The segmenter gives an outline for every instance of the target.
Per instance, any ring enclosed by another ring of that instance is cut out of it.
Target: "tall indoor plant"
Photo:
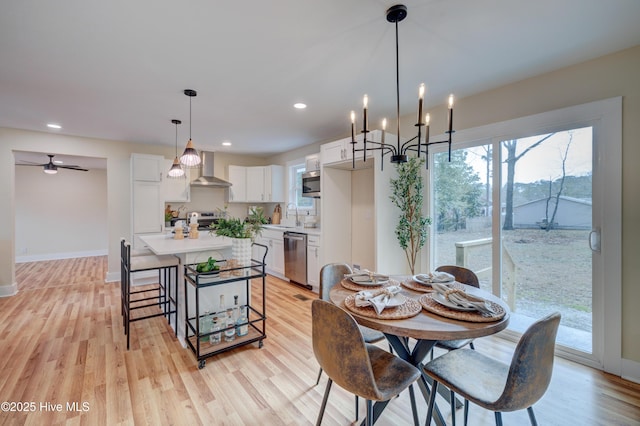
[[[397,164],[397,178],[392,178],[390,182],[392,191],[391,200],[400,210],[399,220],[395,230],[400,246],[404,251],[412,274],[415,274],[415,266],[418,253],[425,243],[428,232],[427,226],[431,223],[431,219],[423,216],[423,181],[420,168],[424,165],[425,158],[409,157],[408,162]]]
[[[251,258],[251,244],[255,238],[261,234],[262,225],[268,223],[262,207],[256,207],[251,210],[249,215],[246,220],[239,218],[231,217],[227,217],[226,210],[224,215],[217,222],[210,225],[211,233],[221,236],[232,238],[232,258],[238,261],[240,266],[246,266],[250,264]]]

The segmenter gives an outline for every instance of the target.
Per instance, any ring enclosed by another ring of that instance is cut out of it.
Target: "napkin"
[[[368,277],[372,281],[378,280],[383,281],[389,279],[389,276],[375,273],[366,269],[361,270],[355,270],[354,273],[348,274],[344,274],[344,278],[353,278]]]
[[[417,276],[415,277],[424,282],[433,283],[445,283],[455,281],[455,277],[449,273],[443,272],[434,272],[432,273],[415,275]]]
[[[465,308],[472,308],[484,314],[491,315],[495,315],[496,313],[485,299],[468,294],[463,290],[456,288],[449,287],[448,285],[433,282],[432,285],[433,289],[445,297],[449,302]]]
[[[372,291],[366,290],[356,293],[355,298],[355,305],[358,307],[373,306],[377,314],[380,315],[386,307],[391,298],[401,291],[401,287],[396,285],[397,286],[389,286],[376,291]]]

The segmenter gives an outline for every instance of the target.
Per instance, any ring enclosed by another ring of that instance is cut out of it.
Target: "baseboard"
[[[638,362],[622,358],[622,372],[621,376],[623,379],[631,381],[636,383],[640,383],[640,362]]]
[[[33,255],[16,256],[16,263],[21,263],[41,261],[56,260],[75,258],[89,257],[98,256],[104,256],[108,255],[108,249],[103,249],[101,250],[97,250],[76,252],[56,253]]]
[[[17,283],[14,283],[10,285],[1,285],[0,288],[0,298],[5,297],[10,297],[16,295],[18,291]]]

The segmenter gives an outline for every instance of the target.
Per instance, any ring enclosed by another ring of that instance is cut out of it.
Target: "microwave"
[[[305,197],[320,198],[321,194],[320,181],[320,171],[316,170],[317,171],[312,171],[302,174],[302,196]]]

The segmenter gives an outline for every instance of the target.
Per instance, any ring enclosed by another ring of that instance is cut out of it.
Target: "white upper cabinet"
[[[305,168],[306,172],[315,171],[320,170],[320,153],[316,153],[316,154],[309,155],[305,157]]]
[[[337,164],[353,160],[353,146],[351,136],[337,141],[331,142],[321,145],[321,163],[324,165]],[[381,140],[381,131],[377,130],[372,130],[368,135],[368,140],[378,142]],[[358,134],[356,137],[356,149],[361,149],[364,147],[362,134]],[[363,153],[356,151],[355,154],[356,160],[363,158]],[[367,151],[367,158],[372,157],[375,151]],[[371,145],[367,148],[374,148],[375,146]]]
[[[229,202],[284,202],[284,167],[276,165],[248,167],[236,166],[229,165],[229,179],[233,185],[230,189]]]
[[[232,185],[229,189],[229,202],[247,202],[247,190],[246,167],[230,165],[228,167],[228,178]]]
[[[169,178],[168,173],[173,164],[173,160],[166,160],[165,158],[164,162],[162,188],[165,202],[190,202],[190,181],[191,169],[186,167],[185,171],[186,177],[180,178]]]
[[[163,164],[164,157],[154,155],[140,154],[132,154],[131,160],[132,164],[132,180],[139,181],[160,182],[163,170],[161,168]]]

